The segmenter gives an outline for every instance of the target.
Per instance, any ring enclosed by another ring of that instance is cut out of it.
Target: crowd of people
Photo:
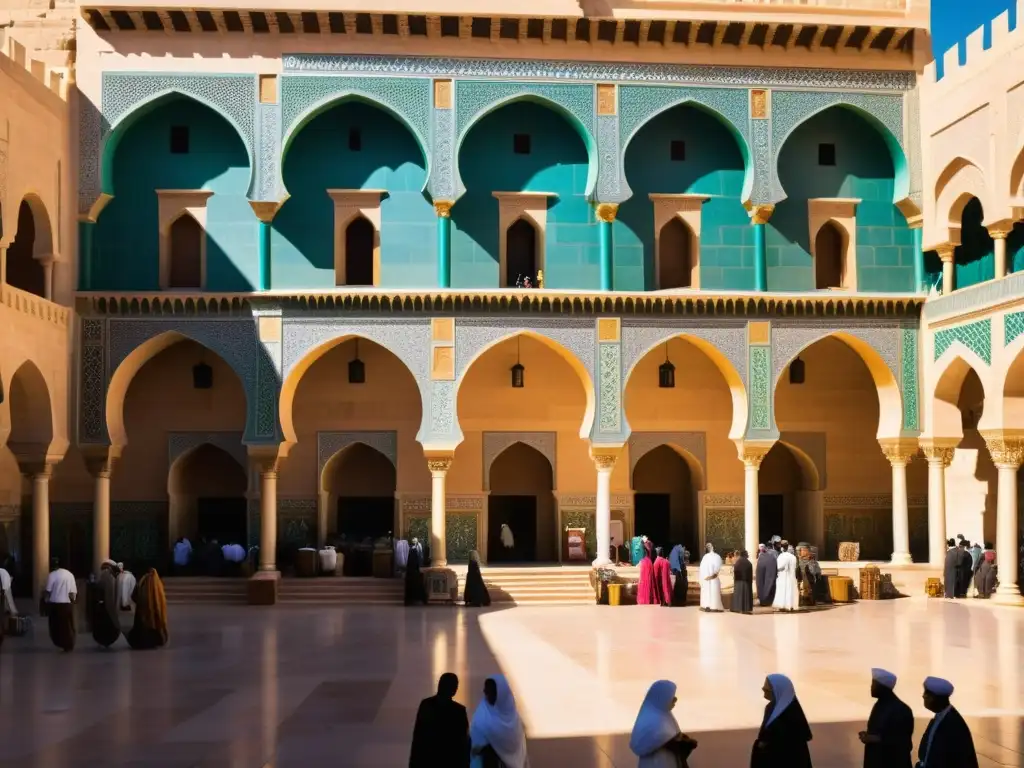
[[[489,677],[484,684],[484,697],[470,721],[465,707],[454,700],[460,682],[454,673],[444,673],[439,680],[437,694],[422,701],[417,712],[410,753],[409,768],[525,768],[529,763],[525,730],[507,680],[502,675]],[[955,687],[947,680],[929,676],[923,683],[923,705],[934,715],[918,742],[914,761],[914,718],[911,708],[894,693],[898,677],[885,669],[871,669],[870,696],[875,699],[864,730],[858,735],[863,747],[863,768],[977,768],[978,760],[969,727],[950,701]],[[782,674],[768,674],[761,688],[767,703],[750,755],[750,768],[812,768],[812,731],[791,679]],[[682,731],[672,712],[677,702],[677,685],[662,679],[649,687],[630,735],[629,747],[638,760],[638,768],[684,768],[691,753],[699,747],[698,741]]]
[[[944,597],[951,599],[967,598],[973,587],[973,597],[988,599],[996,590],[998,573],[995,561],[995,553],[989,543],[984,549],[976,542],[972,545],[961,533],[955,538],[948,539],[943,572]]]

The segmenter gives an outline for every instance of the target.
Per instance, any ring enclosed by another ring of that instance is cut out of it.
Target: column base
[[[592,561],[592,567],[601,567],[613,565],[611,559],[607,557],[603,558],[597,558]]]
[[[448,564],[446,559],[441,559],[439,560],[431,560],[430,565],[425,567],[436,568],[442,568],[447,567]]]
[[[998,588],[996,592],[991,599],[995,602],[1001,605],[1020,606],[1024,606],[1024,597],[1019,592],[1015,584],[1006,586],[1005,590],[1001,584]]]
[[[281,578],[281,573],[275,570],[260,570],[247,581],[247,601],[249,605],[271,606],[276,604],[279,582]]]
[[[897,553],[895,552],[891,554],[890,565],[909,565],[913,564],[912,556],[908,553]]]

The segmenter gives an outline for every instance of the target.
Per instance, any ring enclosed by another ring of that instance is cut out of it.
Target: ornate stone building
[[[773,532],[814,542],[833,560],[840,540],[859,540],[864,559],[938,563],[951,526],[977,540],[996,538],[995,489],[981,493],[977,515],[949,519],[939,490],[953,428],[934,429],[943,407],[929,382],[936,363],[976,344],[974,331],[930,331],[929,264],[921,245],[935,187],[922,145],[922,73],[928,54],[928,3],[863,1],[857,9],[707,2],[686,18],[652,5],[526,4],[515,18],[480,3],[408,10],[178,9],[146,1],[134,8],[82,6],[71,112],[77,163],[63,210],[78,212],[69,261],[77,266],[70,449],[51,452],[38,472],[9,440],[4,476],[11,503],[50,490],[49,511],[11,528],[37,558],[49,547],[84,571],[109,553],[125,561],[157,562],[177,536],[215,536],[260,543],[263,570],[276,573],[276,555],[341,534],[357,537],[400,531],[428,540],[434,563],[464,561],[473,549],[494,563],[506,556],[496,538],[502,522],[516,530],[516,559],[565,560],[565,527],[585,526],[590,556],[601,563],[611,538],[645,532],[658,541],[752,549]],[[1000,559],[1015,557],[1016,538],[1000,528]],[[915,461],[924,434],[929,462]]]

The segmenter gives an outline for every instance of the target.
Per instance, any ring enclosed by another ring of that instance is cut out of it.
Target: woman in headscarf
[[[472,759],[471,768],[527,768],[529,764],[524,727],[518,713],[514,697],[504,676],[498,675],[486,679],[484,686],[484,697],[475,712],[470,725],[470,734]]]
[[[662,680],[654,683],[650,688],[639,711],[630,739],[630,749],[639,759],[638,768],[686,768],[688,755],[697,747],[697,742],[681,732],[671,711],[676,703],[676,685],[670,681]]]
[[[479,561],[479,553],[475,550],[470,553],[470,557],[464,591],[464,604],[471,607],[485,607],[491,605],[490,597],[482,576]]]
[[[100,646],[107,648],[114,644],[122,633],[119,617],[116,574],[116,564],[111,560],[105,560],[101,565],[100,572],[95,585],[89,585],[92,599],[90,603],[92,634],[94,639]]]
[[[650,605],[659,604],[657,586],[654,571],[655,554],[651,540],[644,539],[645,554],[639,565],[639,579],[637,593],[637,605]]]
[[[685,607],[687,601],[688,583],[686,564],[686,552],[683,544],[677,544],[670,554],[670,569],[675,578],[673,583],[670,603],[672,607]]]
[[[995,592],[996,586],[995,552],[987,551],[983,553],[981,561],[975,573],[974,583],[977,593],[977,598],[988,599]]]
[[[657,601],[663,607],[669,607],[672,595],[672,586],[669,561],[664,556],[663,547],[656,547],[655,552],[656,558],[655,558],[653,571],[657,593]]]
[[[425,605],[428,603],[426,589],[420,567],[420,550],[416,547],[410,547],[406,568],[405,579],[404,602],[406,606],[421,604]]]
[[[751,754],[751,768],[812,768],[808,743],[813,737],[790,678],[780,674],[769,674],[765,680],[762,690],[768,702],[760,729]]]
[[[150,568],[138,583],[131,598],[136,606],[133,626],[126,636],[129,645],[136,650],[148,650],[164,646],[168,640],[167,613],[166,597],[163,584],[155,569]]]

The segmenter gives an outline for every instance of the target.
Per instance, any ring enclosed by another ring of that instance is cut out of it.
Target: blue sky
[[[992,19],[1008,9],[1015,6],[1015,0],[932,0],[932,41],[934,57],[940,61],[945,50],[961,42],[977,27],[988,24]],[[986,46],[990,39],[990,26],[986,31]],[[1015,20],[1011,14],[1011,27]],[[961,50],[961,62],[964,54]]]

